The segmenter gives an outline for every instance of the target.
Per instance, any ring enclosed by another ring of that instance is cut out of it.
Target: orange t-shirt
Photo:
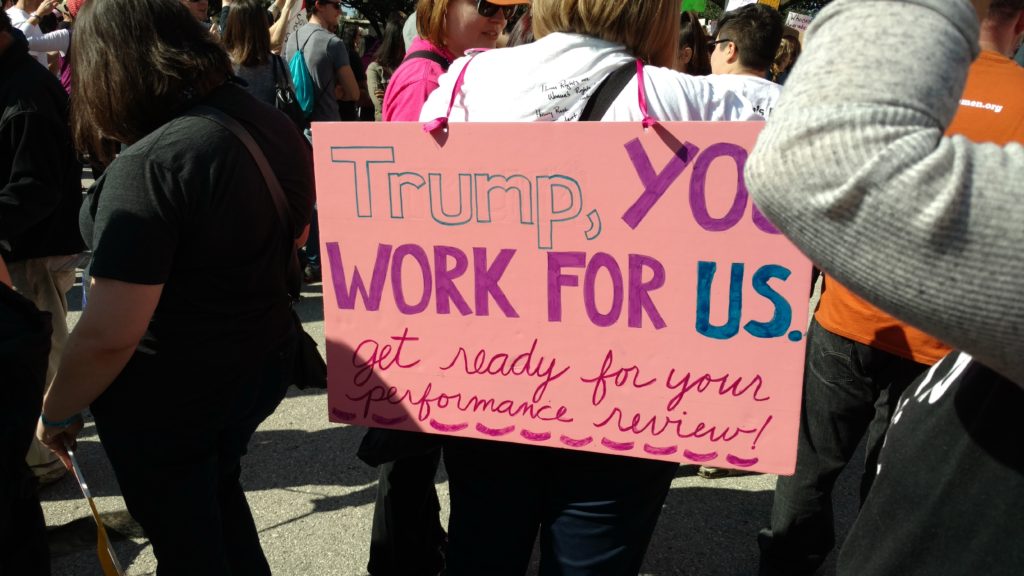
[[[976,142],[990,142],[1002,145],[1012,142],[1024,142],[1024,69],[1008,58],[995,52],[983,51],[970,69],[958,111],[948,129],[946,134],[960,134]],[[949,352],[950,348],[929,335],[890,316],[860,298],[827,275],[815,317],[820,325],[830,332],[893,354],[926,364],[933,364]]]

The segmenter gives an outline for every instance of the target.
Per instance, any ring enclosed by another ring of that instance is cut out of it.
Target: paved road
[[[377,474],[354,457],[363,429],[331,424],[327,421],[326,396],[323,391],[303,392],[292,390],[275,414],[254,434],[248,457],[244,459],[242,479],[273,573],[286,576],[364,575]],[[696,466],[681,466],[668,497],[642,572],[649,575],[754,576],[757,570],[756,532],[769,518],[775,476],[751,475],[706,481],[696,475]],[[102,576],[94,553],[95,531],[88,516],[88,508],[70,477],[40,491],[50,532],[54,576]],[[79,454],[82,466],[100,510],[116,539],[115,549],[129,576],[155,574],[156,564],[150,545],[127,515],[116,483],[91,423],[79,438]],[[319,285],[309,286],[298,308],[306,328],[323,346],[322,298]],[[845,534],[856,510],[855,479],[849,470],[840,480],[837,508],[840,534]],[[442,468],[437,486],[443,503],[447,502],[447,482]],[[72,293],[72,306],[80,310],[79,286]],[[831,561],[820,573],[826,576],[834,572]],[[173,434],[173,425],[159,432]],[[447,506],[441,513],[447,521]]]

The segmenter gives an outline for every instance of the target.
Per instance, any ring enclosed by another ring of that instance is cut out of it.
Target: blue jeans
[[[835,545],[832,493],[836,479],[851,459],[866,432],[867,436],[866,454],[861,482],[861,502],[867,494],[875,477],[878,458],[892,414],[902,393],[928,366],[915,362],[829,332],[813,320],[808,334],[796,471],[792,477],[780,476],[776,485],[770,528],[762,531],[759,538],[761,550],[761,572],[762,576],[812,574],[824,561]]]
[[[678,467],[676,463],[540,447],[458,438],[453,438],[444,445],[444,459],[449,476],[451,508],[446,576],[522,576],[527,570],[536,535],[540,529],[540,576],[637,575],[672,480]]]

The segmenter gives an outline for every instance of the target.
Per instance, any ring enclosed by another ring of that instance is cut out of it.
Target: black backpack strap
[[[630,60],[615,70],[592,92],[584,109],[577,121],[599,121],[607,112],[611,105],[628,83],[637,74],[636,61]]]
[[[438,64],[442,67],[443,71],[447,72],[450,66],[451,62],[441,55],[431,51],[425,50],[421,50],[407,54],[403,61],[406,61],[411,59],[420,58],[430,60]]]

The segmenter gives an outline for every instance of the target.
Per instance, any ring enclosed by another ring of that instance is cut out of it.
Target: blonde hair
[[[445,37],[446,33],[445,28],[446,16],[449,0],[418,0],[416,7],[416,19],[418,36],[427,40],[437,47],[444,47],[446,43]]]
[[[670,67],[674,64],[678,47],[679,17],[679,0],[532,0],[533,24],[537,38],[556,32],[581,34],[624,45],[631,54],[653,65]],[[430,0],[420,0],[421,5]]]

